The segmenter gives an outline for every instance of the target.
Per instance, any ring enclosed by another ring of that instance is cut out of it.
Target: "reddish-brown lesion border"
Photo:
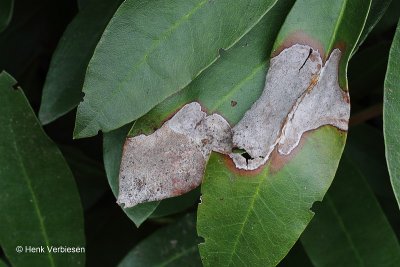
[[[277,48],[272,51],[271,57],[274,57],[278,55],[285,49],[297,44],[310,46],[311,47],[316,50],[321,54],[319,55],[325,55],[325,50],[323,44],[317,40],[313,39],[309,35],[302,31],[297,31],[288,35],[284,41]]]

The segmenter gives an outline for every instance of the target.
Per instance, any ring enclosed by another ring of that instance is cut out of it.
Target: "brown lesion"
[[[308,139],[312,134],[314,130],[306,132],[301,136],[301,138],[299,144],[287,155],[282,154],[278,152],[278,146],[276,146],[272,153],[268,162],[269,170],[270,174],[274,174],[281,170],[287,163],[291,161],[304,146]]]
[[[252,177],[258,175],[263,172],[266,166],[266,164],[260,166],[256,169],[252,170],[248,170],[242,169],[237,168],[237,167],[233,161],[233,160],[229,155],[225,155],[221,154],[221,156],[223,159],[224,164],[230,172],[241,177]]]
[[[318,50],[321,55],[325,55],[325,50],[322,43],[318,40],[314,39],[303,31],[297,31],[288,35],[281,45],[276,48],[272,53],[271,57],[274,57],[278,55],[284,50],[297,44],[311,46],[314,50]]]

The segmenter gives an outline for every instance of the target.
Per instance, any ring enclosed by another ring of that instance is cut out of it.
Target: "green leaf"
[[[47,253],[47,246],[66,246],[81,247],[85,245],[83,229],[83,214],[76,186],[71,173],[59,150],[45,134],[42,129],[21,89],[16,89],[16,81],[3,71],[0,75],[0,125],[0,136],[2,141],[0,147],[0,209],[2,216],[0,216],[0,244],[13,266],[84,266],[85,260],[84,253]],[[46,253],[16,253],[16,246],[43,246]]]
[[[221,50],[230,48],[264,16],[277,0],[232,1],[226,0],[219,1],[199,0],[169,0],[147,1],[127,0],[120,7],[107,27],[89,64],[83,90],[85,94],[84,101],[78,107],[74,136],[78,138],[96,135],[99,130],[106,132],[117,128],[142,116],[157,104],[183,88],[218,58]]]
[[[122,0],[109,0],[103,1],[89,0],[85,2],[85,7],[81,10],[68,27],[62,37],[53,56],[47,76],[42,95],[42,100],[39,114],[39,118],[43,125],[51,122],[70,111],[77,106],[83,97],[82,90],[86,69],[95,48],[107,24],[118,7]]]
[[[13,13],[14,1],[12,0],[0,0],[0,33],[7,27],[11,19]]]
[[[114,195],[117,196],[118,194],[118,180],[122,151],[125,138],[129,129],[129,125],[118,129],[108,133],[104,133],[103,146],[103,154],[104,164],[109,184]],[[154,212],[157,207],[159,203],[158,201],[154,202],[150,202],[141,204],[131,208],[122,208],[127,215],[135,224],[138,227]]]
[[[273,171],[270,164],[259,174],[249,174],[235,171],[229,164],[229,159],[225,156],[215,154],[210,157],[202,187],[202,202],[199,206],[198,215],[198,234],[205,238],[205,242],[199,246],[204,265],[209,266],[239,266],[245,263],[252,266],[275,266],[289,251],[314,215],[310,210],[314,202],[322,200],[323,196],[328,189],[335,173],[344,143],[344,134],[340,134],[337,130],[329,126],[325,126],[309,135],[305,144],[280,171]]]
[[[324,266],[400,266],[400,247],[397,238],[367,183],[365,180],[364,169],[356,166],[346,152],[343,156],[335,179],[323,202],[318,207],[314,218],[303,234],[301,241],[315,267]]]
[[[199,241],[196,233],[195,222],[195,218],[193,214],[186,215],[180,220],[157,231],[140,243],[130,252],[125,257],[118,266],[121,267],[132,267],[136,266],[140,267],[144,266],[148,267],[157,266],[202,266],[197,245]]]
[[[341,62],[339,72],[339,83],[343,89],[347,90],[347,65],[350,58],[363,29],[371,4],[371,0],[365,1],[358,0],[354,1],[340,0],[329,1],[309,0],[300,0],[295,3],[290,15],[283,26],[277,39],[275,46],[275,51],[294,43],[307,44],[319,50],[322,55],[327,59],[331,51],[335,48],[339,48],[342,53]]]
[[[251,265],[256,266],[274,266],[283,258],[294,244],[313,216],[310,209],[315,201],[320,201],[328,189],[332,181],[345,143],[346,134],[328,125],[305,134],[303,145],[294,153],[287,157],[268,161],[265,167],[256,172],[247,172],[237,171],[227,156],[211,155],[202,186],[202,202],[199,206],[198,215],[198,234],[205,238],[205,243],[200,245],[200,252],[205,266]],[[275,44],[274,54],[285,48],[297,43],[307,44],[319,50],[327,58],[333,48],[338,47],[343,51],[339,73],[342,87],[347,90],[346,69],[348,60],[362,31],[369,8],[369,1],[325,1],[297,0],[287,17]]]
[[[389,60],[384,87],[384,132],[386,151],[386,158],[393,188],[398,204],[400,205],[400,143],[399,135],[400,129],[400,74],[400,21],[399,23],[393,41],[389,56]]]

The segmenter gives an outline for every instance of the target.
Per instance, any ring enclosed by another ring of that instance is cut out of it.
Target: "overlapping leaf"
[[[0,131],[1,142],[0,147],[0,213],[0,245],[13,266],[84,266],[85,258],[83,253],[48,253],[47,246],[58,246],[80,247],[84,246],[83,215],[78,193],[71,172],[57,147],[50,141],[41,128],[27,100],[21,90],[16,88],[16,81],[3,71],[0,75],[0,122],[1,126]],[[16,253],[16,246],[24,246],[44,247],[45,253]]]
[[[389,61],[385,80],[384,105],[384,131],[386,151],[386,157],[392,184],[399,206],[400,204],[400,129],[400,74],[400,24],[399,22],[390,52]]]
[[[85,94],[84,101],[79,105],[74,134],[75,138],[93,136],[100,130],[107,132],[132,121],[143,115],[157,104],[183,88],[219,57],[221,49],[227,49],[233,45],[261,19],[274,4],[276,0],[235,1],[227,0],[218,1],[200,0],[166,0],[148,1],[128,0],[122,4],[107,27],[97,47],[88,67],[83,90]]]

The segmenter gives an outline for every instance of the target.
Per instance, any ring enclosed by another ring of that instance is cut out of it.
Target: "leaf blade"
[[[400,167],[398,163],[400,162],[400,141],[398,138],[400,118],[398,115],[400,112],[400,79],[398,74],[400,70],[400,21],[396,30],[396,31],[392,46],[389,55],[389,61],[384,86],[384,113],[383,117],[384,125],[384,133],[386,152],[386,157],[392,186],[400,208]]]
[[[242,174],[232,171],[233,166],[229,167],[228,159],[218,155],[211,156],[202,186],[202,202],[199,206],[198,215],[198,229],[199,235],[205,238],[205,243],[200,245],[200,250],[205,266],[212,266],[216,264],[220,266],[238,265],[248,262],[252,265],[274,266],[282,259],[294,244],[313,216],[312,212],[309,210],[314,202],[322,199],[324,193],[329,187],[336,169],[344,142],[343,138],[337,135],[337,130],[330,127],[323,127],[308,136],[307,141],[294,157],[280,171],[271,173],[270,169],[266,168],[257,174]],[[329,166],[324,166],[327,160],[320,155],[331,155],[329,159]],[[227,255],[215,254],[221,251],[228,251]],[[236,240],[236,245],[232,246],[232,240]],[[221,225],[227,234],[221,232]],[[234,206],[235,212],[231,213]]]
[[[0,75],[1,105],[1,114],[0,121],[3,126],[0,130],[0,134],[2,138],[0,158],[0,181],[2,189],[0,196],[0,210],[4,213],[1,217],[0,240],[2,247],[10,261],[17,266],[29,266],[36,265],[45,266],[68,265],[84,266],[84,254],[51,254],[46,251],[44,254],[22,253],[18,254],[15,250],[18,245],[25,246],[69,246],[80,247],[84,246],[83,221],[82,210],[75,184],[71,173],[59,150],[48,138],[40,127],[28,102],[21,90],[12,88],[17,82],[3,71]],[[45,187],[51,190],[41,190]],[[58,207],[68,207],[65,210]]]
[[[124,2],[119,9],[107,28],[101,40],[89,65],[84,87],[85,96],[84,102],[79,105],[74,135],[77,138],[95,135],[99,129],[106,132],[119,127],[138,118],[169,96],[183,88],[218,58],[218,49],[228,49],[250,30],[275,3],[273,0],[263,1],[258,0],[251,3],[222,1],[193,0],[189,1],[177,0],[171,1],[141,2],[132,0]],[[129,32],[123,25],[131,25],[134,32]],[[235,15],[238,10],[243,14],[240,18]],[[149,28],[141,26],[145,22],[149,24]],[[131,48],[135,49],[133,53],[127,53]],[[110,43],[119,41],[116,46]],[[154,97],[146,98],[149,94]],[[218,16],[219,12],[225,16]],[[161,14],[154,17],[157,12]],[[113,52],[109,54],[111,48]],[[172,4],[175,8],[171,9]]]

